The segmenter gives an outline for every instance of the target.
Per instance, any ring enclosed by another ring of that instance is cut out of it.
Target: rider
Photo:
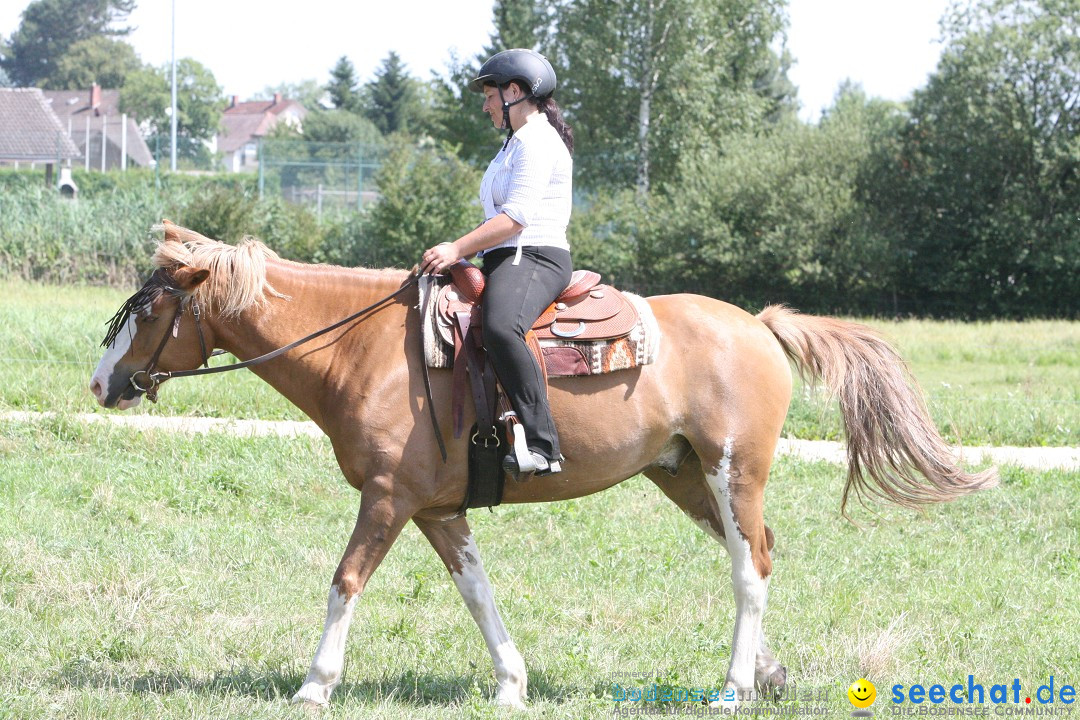
[[[552,97],[557,76],[547,58],[529,49],[511,49],[496,54],[485,62],[468,89],[485,94],[483,107],[497,128],[508,130],[506,141],[488,167],[479,188],[486,222],[456,240],[432,247],[423,254],[420,271],[436,275],[462,259],[478,253],[483,259],[482,271],[486,278],[483,306],[484,344],[501,384],[525,430],[529,454],[521,468],[512,452],[503,463],[506,470],[521,477],[559,472],[563,461],[540,367],[524,341],[525,334],[540,315],[567,286],[573,269],[566,232],[571,210],[573,134]]]

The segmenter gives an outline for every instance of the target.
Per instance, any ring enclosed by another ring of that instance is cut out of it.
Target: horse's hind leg
[[[735,588],[737,609],[736,632],[736,645],[741,633],[753,640],[753,630],[756,626],[756,642],[752,642],[752,684],[764,692],[778,690],[786,685],[786,668],[779,663],[768,648],[761,625],[765,606],[764,591],[768,582],[768,574],[762,577],[755,572],[752,578],[756,585],[764,586],[761,591],[760,611],[747,617],[745,592],[741,597],[739,586],[745,572],[746,541],[737,530],[734,534],[738,539],[733,553],[727,540],[728,532],[716,497],[696,455],[691,453],[674,477],[662,470],[652,469],[645,473],[674,503],[708,534],[730,550],[733,561],[733,584]],[[733,651],[732,667],[728,675],[728,684],[736,676],[735,686],[745,688],[750,686],[747,679],[744,641],[742,664],[739,668],[734,667],[736,658]],[[761,550],[767,558],[774,541],[772,533],[764,524],[759,505],[758,515],[764,546]],[[736,562],[736,552],[744,557],[742,569]]]
[[[493,591],[484,570],[480,555],[465,516],[448,520],[430,520],[414,518],[416,524],[428,539],[446,566],[485,640],[493,661],[499,689],[497,699],[499,705],[523,708],[527,689],[527,676],[523,659],[508,634],[494,603]]]

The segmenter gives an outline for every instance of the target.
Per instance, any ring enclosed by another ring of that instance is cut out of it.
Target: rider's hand
[[[461,255],[455,244],[450,242],[444,242],[425,251],[421,259],[420,274],[439,274],[461,259]]]

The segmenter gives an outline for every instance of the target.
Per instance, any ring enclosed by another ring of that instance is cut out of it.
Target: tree
[[[552,32],[551,20],[554,8],[552,3],[541,0],[497,0],[492,8],[494,29],[489,45],[485,50],[485,58],[500,51],[515,48],[529,48],[543,52],[547,45]]]
[[[777,107],[775,75],[781,68],[771,47],[784,27],[781,0],[736,0],[720,3],[709,0],[573,0],[558,14],[559,44],[552,63],[570,69],[557,94],[574,123],[580,153],[579,172],[587,186],[636,186],[643,195],[656,183],[675,181],[678,158],[721,140],[725,134],[757,128]]]
[[[650,191],[647,208],[650,218],[636,231],[639,268],[647,269],[637,282],[638,289],[649,294],[683,291],[719,296],[741,305],[759,307],[769,302],[788,302],[806,310],[852,312],[868,307],[888,311],[884,298],[892,280],[892,248],[867,215],[862,183],[867,170],[895,136],[906,117],[894,103],[867,99],[861,88],[846,86],[818,126],[806,125],[791,117],[769,128],[768,132],[748,131],[727,136],[722,146],[683,156],[679,163],[680,182]]]
[[[303,137],[306,141],[324,143],[357,143],[365,145],[379,145],[382,141],[382,135],[372,122],[357,114],[341,109],[310,112],[305,119],[303,127]]]
[[[375,177],[381,198],[372,209],[368,226],[370,241],[365,263],[379,267],[388,266],[411,267],[425,249],[441,241],[454,239],[473,227],[482,216],[475,197],[480,178],[478,171],[460,160],[447,148],[417,148],[415,144],[401,137],[391,139],[389,152]]]
[[[21,24],[11,37],[6,55],[1,64],[16,86],[33,86],[52,76],[58,61],[75,43],[97,36],[123,36],[130,32],[130,28],[115,27],[115,23],[122,22],[135,7],[135,0],[36,0],[28,5],[22,14]]]
[[[441,141],[458,147],[459,156],[477,165],[487,163],[496,153],[501,132],[493,127],[488,116],[481,111],[482,97],[467,90],[467,85],[476,75],[483,62],[498,51],[513,48],[528,48],[544,52],[552,32],[551,20],[554,3],[549,0],[496,0],[493,9],[494,30],[486,48],[468,61],[452,55],[445,76],[436,76],[429,85],[432,101],[432,110],[426,132]]]
[[[64,90],[86,89],[95,83],[105,88],[119,88],[123,86],[128,76],[140,70],[141,64],[132,46],[126,42],[99,35],[75,43],[57,60],[55,70],[43,81],[42,86],[49,89]]]
[[[215,136],[225,104],[222,88],[218,85],[211,71],[199,62],[190,58],[183,58],[177,61],[177,155],[205,167],[210,163],[209,150],[206,143]],[[161,142],[162,147],[168,148],[171,131],[169,115],[171,104],[170,66],[166,65],[159,68],[147,66],[129,76],[120,93],[120,109],[138,118],[150,137],[151,144]]]
[[[408,130],[417,126],[421,118],[422,112],[417,81],[410,75],[396,52],[390,51],[377,71],[374,80],[367,84],[364,113],[384,135]]]
[[[275,86],[267,86],[260,94],[260,98],[271,99],[276,93],[280,93],[283,98],[295,100],[310,111],[322,110],[324,98],[328,95],[326,88],[313,79],[309,79],[294,83],[281,83]]]
[[[949,42],[929,85],[915,94],[895,169],[899,179],[888,224],[908,256],[908,300],[918,311],[954,315],[1069,315],[1080,305],[1080,223],[1080,88],[1080,5],[1074,0],[985,0],[972,7],[956,9],[942,22]]]
[[[341,56],[331,71],[331,80],[326,87],[332,106],[337,109],[356,111],[359,107],[358,82],[353,64],[346,56]]]

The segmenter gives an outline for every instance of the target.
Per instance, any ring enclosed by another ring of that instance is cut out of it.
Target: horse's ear
[[[189,266],[182,266],[173,271],[173,277],[178,287],[187,292],[192,292],[208,278],[210,274],[209,270],[193,268]]]
[[[165,242],[210,242],[210,239],[197,232],[175,224],[167,219],[163,219],[159,227],[163,230]]]
[[[169,220],[163,218],[161,226],[164,232],[164,241],[169,242],[181,242],[179,235],[180,228]]]

